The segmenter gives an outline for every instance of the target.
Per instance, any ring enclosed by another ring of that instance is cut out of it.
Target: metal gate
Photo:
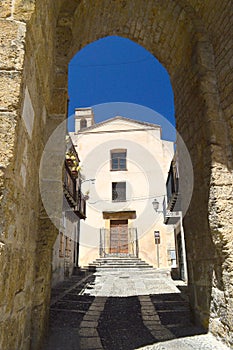
[[[122,225],[119,227],[116,225],[109,230],[104,228],[100,229],[100,240],[99,253],[100,257],[115,256],[123,257],[125,256],[134,257],[138,257],[139,250],[138,245],[137,228],[129,228],[126,226]]]

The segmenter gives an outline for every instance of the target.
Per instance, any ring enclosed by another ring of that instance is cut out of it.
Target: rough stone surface
[[[232,305],[233,291],[232,273],[233,261],[232,236],[233,218],[232,182],[233,98],[232,92],[233,56],[232,34],[233,9],[231,0],[219,1],[176,0],[152,1],[116,1],[100,0],[95,2],[58,0],[50,2],[43,0],[24,0],[10,1],[1,1],[0,12],[1,31],[0,46],[0,101],[1,124],[0,131],[1,160],[0,165],[0,247],[1,251],[0,278],[1,282],[0,291],[1,300],[0,349],[38,349],[46,329],[50,291],[51,250],[57,232],[47,217],[40,199],[38,175],[41,155],[48,137],[66,114],[67,68],[70,58],[85,45],[107,35],[119,35],[133,40],[154,54],[169,72],[173,86],[178,130],[189,149],[194,170],[194,192],[188,213],[185,218],[185,229],[192,313],[208,328],[228,344],[233,345]],[[29,92],[35,115],[31,139],[22,120],[23,106],[26,86]],[[25,294],[27,302],[24,308],[20,307]],[[181,161],[181,179],[185,168]]]
[[[6,0],[4,1],[5,0],[1,1],[0,14],[0,18],[6,18],[11,16],[12,6],[12,0]]]

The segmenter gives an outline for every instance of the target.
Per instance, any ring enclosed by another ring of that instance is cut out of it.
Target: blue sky
[[[94,109],[95,119],[96,123],[118,115],[162,125],[164,138],[169,139],[174,139],[174,126],[175,124],[173,94],[168,73],[155,57],[141,46],[127,39],[114,36],[101,39],[90,44],[85,47],[76,54],[71,61],[69,67],[69,96],[70,100],[69,107],[69,116],[73,116],[75,108],[92,106]],[[74,122],[72,117],[70,117],[69,124],[69,131],[74,130]]]

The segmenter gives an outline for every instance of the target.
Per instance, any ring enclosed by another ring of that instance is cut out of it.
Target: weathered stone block
[[[1,110],[10,111],[14,111],[18,108],[20,89],[20,84],[21,74],[16,72],[0,72],[0,108]],[[7,95],[6,91],[8,91]]]
[[[7,20],[0,20],[1,31],[0,50],[0,58],[1,56],[0,65],[0,70],[21,70],[22,68],[25,53],[24,48],[24,43],[26,31],[25,25],[21,23],[16,22]]]
[[[9,284],[9,270],[7,269],[7,265],[8,267],[10,263],[10,258],[11,258],[9,250],[6,243],[0,242],[0,259],[1,267],[0,280],[0,300],[2,300],[2,304],[5,305],[6,305],[7,301],[6,298],[8,294]],[[3,315],[2,313],[2,317],[4,317]]]
[[[14,135],[16,123],[15,113],[8,113],[0,112],[0,126],[1,124],[0,131],[0,150],[1,148],[0,157],[0,166],[2,167],[6,167],[9,163],[9,158],[13,155]]]
[[[67,103],[67,90],[63,89],[57,89],[53,91],[50,108],[49,110],[50,114],[57,114],[57,115],[66,113]]]
[[[35,0],[15,0],[14,7],[13,15],[15,20],[22,21],[27,21],[30,19],[35,7]]]
[[[1,1],[0,10],[0,17],[3,18],[10,17],[11,15],[12,4],[12,0],[3,0]]]
[[[14,315],[6,320],[2,323],[0,323],[0,327],[1,337],[0,345],[2,349],[19,349],[19,337],[17,337],[17,334],[20,334],[20,330],[19,321]]]
[[[14,311],[17,312],[18,312],[25,308],[26,302],[26,297],[25,292],[21,291],[22,292],[17,293],[14,298]]]

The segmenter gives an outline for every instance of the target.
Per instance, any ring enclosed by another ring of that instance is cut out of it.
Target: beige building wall
[[[77,253],[78,231],[78,224],[79,218],[75,214],[71,213],[71,215],[63,210],[63,219],[61,224],[60,231],[57,236],[56,240],[53,246],[52,267],[52,287],[61,282],[67,277],[71,277],[77,258]]]
[[[161,127],[153,124],[139,122],[125,118],[117,117],[104,122],[97,124],[78,133],[70,133],[82,161],[82,172],[85,176],[85,180],[82,185],[82,193],[88,192],[89,198],[87,205],[87,219],[81,223],[80,238],[80,265],[84,266],[99,257],[99,240],[101,228],[109,228],[110,220],[103,219],[103,212],[117,212],[136,211],[136,218],[128,221],[129,227],[137,229],[139,244],[139,257],[157,267],[157,253],[154,238],[154,230],[159,230],[161,235],[161,242],[159,246],[160,260],[160,267],[169,267],[171,263],[167,250],[175,247],[173,230],[167,226],[163,224],[163,214],[154,212],[152,204],[154,197],[159,201],[161,210],[166,189],[165,185],[169,168],[173,155],[173,142],[161,140]],[[127,171],[111,171],[110,154],[113,149],[127,149]],[[112,202],[112,182],[122,182],[126,182],[126,202]],[[95,184],[87,180],[95,178]]]

